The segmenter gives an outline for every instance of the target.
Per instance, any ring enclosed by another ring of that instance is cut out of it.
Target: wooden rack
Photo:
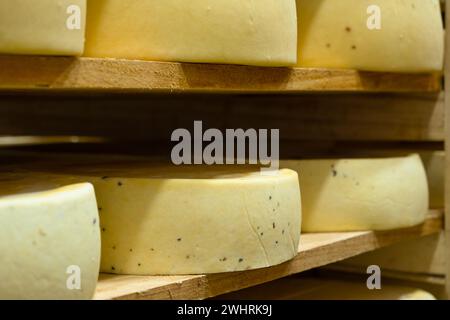
[[[167,138],[170,128],[191,126],[193,119],[203,119],[209,126],[218,128],[237,127],[280,127],[287,157],[297,157],[299,146],[313,146],[315,154],[327,154],[343,147],[351,149],[363,146],[439,150],[445,146],[447,153],[446,169],[447,195],[450,193],[450,130],[450,82],[442,91],[441,74],[406,74],[359,72],[352,70],[265,68],[236,66],[154,62],[76,58],[0,56],[0,135],[85,136],[106,137],[118,143],[124,140],[151,142],[154,149],[165,147],[158,142]],[[203,299],[253,286],[336,262],[395,243],[438,233],[445,229],[446,247],[450,249],[450,195],[446,196],[445,223],[442,210],[431,211],[425,224],[414,228],[384,232],[357,232],[302,235],[298,256],[292,261],[271,268],[234,273],[211,275],[149,277],[101,275],[95,299]],[[450,298],[450,250],[446,250],[448,264],[445,271],[447,292]],[[445,77],[450,80],[450,64],[446,64]],[[447,12],[450,12],[450,1],[446,1]],[[449,45],[450,33],[446,34]],[[450,25],[449,14],[446,23]]]

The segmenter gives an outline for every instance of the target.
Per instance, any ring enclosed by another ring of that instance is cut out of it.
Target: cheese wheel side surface
[[[255,65],[262,66],[284,66],[295,65],[297,58],[297,22],[295,0],[217,0],[213,1],[195,0],[188,1],[178,0],[131,0],[127,1],[117,0],[98,0],[88,2],[88,12],[86,56],[164,61],[194,62]]]
[[[297,0],[299,31],[298,65],[302,67],[347,68],[369,71],[402,72],[439,72],[443,69],[444,53],[444,32],[439,0],[379,0],[375,2],[368,0],[318,0],[314,1],[306,0]]]

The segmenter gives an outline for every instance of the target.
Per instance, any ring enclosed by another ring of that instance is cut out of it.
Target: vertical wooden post
[[[445,46],[446,46],[445,57],[445,121],[446,132],[445,137],[446,161],[445,180],[445,228],[446,248],[445,252],[446,256],[446,289],[447,299],[450,299],[450,0],[445,0],[445,17],[446,25]]]

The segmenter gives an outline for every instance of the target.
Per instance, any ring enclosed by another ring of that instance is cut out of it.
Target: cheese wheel
[[[412,155],[407,157],[378,159],[309,160],[299,161],[281,161],[281,167],[294,169],[298,172],[302,194],[303,219],[302,230],[306,232],[326,232],[372,230],[386,230],[416,226],[424,221],[429,208],[427,180],[423,165],[418,155]]]
[[[94,293],[99,272],[100,258],[100,235],[99,220],[94,190],[91,184],[76,184],[52,189],[58,185],[46,182],[39,184],[31,183],[26,179],[8,175],[1,175],[0,196],[0,299],[91,299]]]
[[[357,0],[322,0],[318,1],[304,0],[297,0],[299,28],[299,66],[306,67],[350,68],[372,71],[408,72],[420,72],[439,71],[443,69],[444,38],[443,25],[439,0]],[[381,22],[380,29],[371,29],[377,22]],[[380,20],[377,21],[378,12]]]
[[[429,204],[431,209],[441,209],[445,207],[445,196],[445,151],[430,151],[420,150],[419,154],[421,158],[426,172],[429,189]],[[348,150],[344,152],[333,153],[333,158],[336,154],[337,158],[344,153],[347,156],[362,158],[360,157],[370,157],[368,158],[377,157],[404,157],[410,154],[419,151],[412,149],[367,149],[360,148],[356,149]]]
[[[7,54],[13,54],[56,55],[82,55],[84,44],[86,7],[86,0],[9,0],[2,0],[0,3],[0,53]]]
[[[282,170],[278,176],[264,176],[257,172],[242,172],[236,171],[212,172],[207,175],[196,169],[192,172],[183,172],[179,173],[158,169],[159,173],[150,175],[141,173],[133,177],[125,174],[115,174],[104,177],[87,177],[95,186],[101,212],[103,248],[101,268],[103,272],[126,274],[199,274],[246,270],[271,266],[284,262],[294,257],[298,251],[301,212],[299,187],[297,174],[289,170]]]
[[[185,1],[181,0],[97,0],[88,2],[88,15],[86,56],[168,61],[238,64],[266,66],[278,66],[295,65],[297,58],[297,25],[295,0],[214,0],[210,1],[198,0]]]
[[[365,279],[360,281],[352,280],[341,280],[330,278],[322,278],[302,277],[297,279],[293,278],[282,279],[270,283],[228,294],[219,297],[220,300],[437,300],[432,294],[426,291],[412,287],[391,283],[387,284],[383,283],[380,290],[368,290]]]

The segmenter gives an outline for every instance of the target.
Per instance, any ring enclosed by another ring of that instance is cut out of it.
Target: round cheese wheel
[[[274,176],[261,175],[259,171],[241,171],[237,169],[214,170],[200,169],[144,169],[133,171],[103,171],[104,176],[89,176],[83,177],[94,184],[100,209],[102,233],[102,272],[121,274],[154,275],[197,274],[237,271],[266,267],[282,263],[294,257],[298,252],[301,218],[301,206],[298,177],[294,171],[284,169]]]
[[[0,3],[0,53],[9,54],[60,55],[82,55],[84,46],[86,7],[86,0],[9,0],[2,0]]]
[[[148,60],[236,64],[271,66],[295,65],[297,58],[297,21],[295,0],[216,0],[212,1],[196,0],[141,0],[137,1],[109,0],[88,1],[87,39],[85,55],[91,57],[104,57]]]
[[[298,65],[304,67],[353,68],[361,70],[400,72],[420,72],[439,71],[443,69],[444,37],[443,25],[439,0],[357,0],[323,0],[319,1],[303,0],[297,0],[299,30]]]
[[[302,195],[303,219],[302,230],[306,232],[326,232],[372,230],[384,230],[402,228],[414,226],[424,222],[428,209],[428,190],[427,179],[423,165],[418,154],[405,157],[377,159],[308,160],[298,161],[282,161],[280,166],[298,171]]]
[[[77,184],[49,190],[45,181],[43,186],[33,183],[27,183],[26,179],[1,175],[0,198],[0,299],[89,299],[93,297],[99,272],[100,258],[100,236],[99,219],[94,191],[91,184]]]
[[[377,149],[371,148],[367,149],[362,148],[347,150],[343,152],[332,153],[338,157],[344,153],[347,156],[362,158],[385,157],[404,157],[416,152],[418,152],[422,160],[427,176],[429,191],[429,204],[431,209],[441,209],[445,207],[445,161],[445,151],[435,151],[411,149]]]

